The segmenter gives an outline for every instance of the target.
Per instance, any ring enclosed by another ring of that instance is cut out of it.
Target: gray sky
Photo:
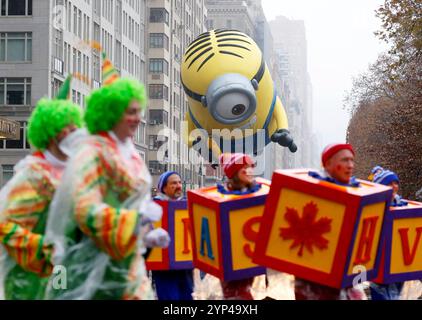
[[[386,45],[377,39],[373,32],[379,29],[380,23],[374,12],[385,0],[262,0],[262,5],[268,21],[273,20],[277,15],[282,15],[290,19],[304,20],[308,47],[308,67],[313,87],[313,102],[314,130],[320,138],[320,149],[328,143],[345,141],[349,115],[343,108],[343,101],[346,91],[349,91],[352,85],[352,77],[357,75],[367,70],[368,65],[376,60],[378,54],[386,50]]]

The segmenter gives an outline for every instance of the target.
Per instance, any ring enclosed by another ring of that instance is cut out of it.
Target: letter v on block
[[[416,255],[417,250],[420,240],[422,232],[422,227],[418,227],[417,229],[416,227],[416,238],[414,242],[411,251],[410,249],[408,232],[410,228],[403,228],[398,230],[401,238],[403,256],[404,264],[407,266],[412,264]]]

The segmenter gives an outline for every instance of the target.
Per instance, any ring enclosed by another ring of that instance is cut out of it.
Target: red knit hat
[[[326,146],[323,151],[322,154],[322,163],[324,167],[326,163],[333,155],[342,150],[350,150],[354,156],[355,154],[352,145],[348,144],[331,144],[327,146]]]
[[[246,165],[256,166],[255,165],[255,164],[251,157],[248,155],[240,153],[234,153],[232,154],[228,153],[224,153],[226,154],[221,154],[219,160],[220,164],[222,167],[226,176],[230,179],[241,169]]]

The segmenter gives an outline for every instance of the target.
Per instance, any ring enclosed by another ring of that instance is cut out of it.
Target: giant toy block
[[[375,278],[380,260],[378,248],[385,222],[385,217],[392,194],[392,188],[360,180],[361,187],[345,187],[310,177],[307,169],[297,170],[275,170],[272,179],[271,188],[266,203],[253,261],[264,266],[294,275],[297,277],[324,285],[337,288],[351,286],[356,275],[360,275],[362,271],[366,271],[367,280]]]
[[[193,229],[194,266],[225,281],[241,279],[265,273],[265,268],[251,262],[266,198],[270,188],[270,181],[258,178],[257,182],[261,185],[260,189],[253,193],[244,195],[223,194],[218,191],[217,187],[210,187],[188,191],[188,197],[189,213]]]
[[[154,248],[151,252],[146,262],[147,269],[152,270],[186,269],[193,269],[193,264],[192,260],[193,254],[191,232],[189,217],[186,200],[176,201],[166,201],[158,200],[157,203],[162,207],[163,211],[162,219],[154,224],[156,228],[161,227],[168,231],[171,241],[169,247],[165,249],[158,248]]]
[[[400,207],[391,207],[387,216],[387,221],[386,231],[383,240],[383,245],[381,249],[382,255],[381,264],[379,270],[379,275],[374,282],[385,284],[410,280],[418,280],[422,278],[422,203],[408,200],[408,205]]]

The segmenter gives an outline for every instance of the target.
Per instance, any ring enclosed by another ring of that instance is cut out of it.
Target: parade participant
[[[70,85],[70,77],[65,83],[60,94],[53,100],[43,98],[37,104],[28,122],[28,138],[30,143],[37,151],[21,160],[15,167],[15,175],[4,187],[0,193],[0,242],[5,250],[0,258],[0,299],[39,299],[43,298],[48,279],[53,267],[50,260],[52,250],[51,246],[45,244],[45,229],[48,210],[55,191],[59,183],[66,164],[67,156],[62,147],[63,140],[82,125],[82,111],[80,107],[66,100],[67,92]]]
[[[253,193],[260,189],[261,185],[256,183],[253,173],[253,169],[255,164],[251,157],[245,154],[240,153],[228,154],[227,153],[221,155],[219,159],[220,164],[223,169],[224,173],[227,178],[225,185],[219,184],[217,187],[219,192],[223,194],[232,194],[241,195]],[[252,300],[254,299],[251,293],[252,286],[255,278],[253,276],[245,279],[226,281],[220,281],[222,287],[224,298],[228,300]]]
[[[342,186],[359,187],[359,183],[353,175],[354,165],[354,152],[353,147],[349,144],[331,144],[326,146],[322,153],[322,159],[323,172],[318,172],[310,171],[309,175],[314,178],[337,184]],[[295,278],[295,294],[296,300],[338,300],[342,299],[359,300],[365,299],[366,297],[363,291],[355,288],[347,288],[343,290],[326,286],[308,281],[300,278]]]
[[[371,173],[374,173],[372,177],[373,182],[392,187],[393,191],[390,207],[398,207],[407,206],[408,202],[402,199],[398,194],[400,181],[396,173],[392,171],[385,169],[379,166],[373,168]],[[399,282],[388,284],[378,284],[371,282],[370,285],[371,300],[399,300],[400,296],[403,286],[404,282]]]
[[[161,208],[153,202],[150,195],[151,177],[143,160],[136,150],[132,140],[141,119],[141,110],[145,108],[146,99],[144,87],[136,80],[120,78],[108,59],[103,55],[103,86],[95,91],[88,97],[85,121],[91,135],[84,142],[70,162],[64,176],[66,187],[60,190],[60,196],[54,199],[52,215],[48,222],[47,237],[55,246],[53,258],[55,264],[63,266],[67,272],[66,288],[61,287],[53,276],[46,293],[46,299],[154,299],[152,288],[146,273],[143,255],[146,247],[166,247],[169,243],[168,233],[160,228],[150,230],[150,223],[161,219]]]
[[[153,284],[155,287],[158,300],[193,300],[192,294],[193,292],[193,273],[191,268],[186,270],[151,270]],[[159,193],[153,200],[163,200],[168,201],[185,200],[183,194],[181,177],[176,171],[168,171],[161,175],[158,182],[158,189]]]

